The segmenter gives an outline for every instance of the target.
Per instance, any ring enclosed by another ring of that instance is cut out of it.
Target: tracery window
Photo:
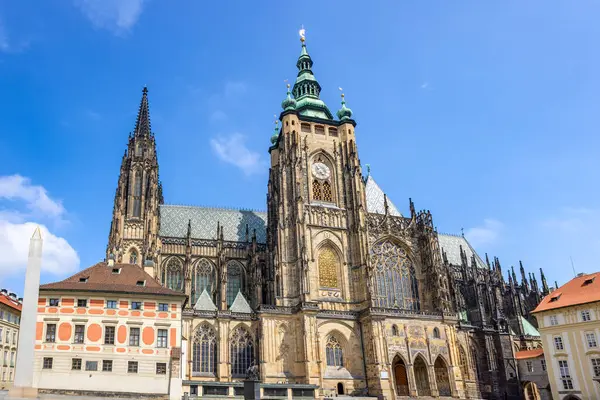
[[[196,374],[215,374],[216,356],[216,336],[214,331],[211,326],[205,323],[196,328],[193,339],[192,360],[192,372]]]
[[[315,179],[312,184],[313,199],[316,200],[321,200],[323,195],[322,196],[322,192],[321,183],[317,180]]]
[[[183,290],[183,273],[182,266],[179,260],[173,257],[168,263],[166,268],[164,272],[163,282],[166,282],[166,287],[173,290],[179,291]]]
[[[343,355],[342,348],[338,340],[333,336],[329,336],[326,345],[326,362],[327,366],[343,367]]]
[[[230,306],[233,302],[238,293],[244,289],[244,270],[240,263],[235,261],[230,261],[227,265],[227,283],[226,294],[227,306]]]
[[[192,305],[194,305],[204,290],[206,290],[210,296],[212,296],[213,288],[213,281],[214,271],[213,266],[210,261],[205,259],[201,259],[198,263],[195,268],[194,274],[192,276],[192,291],[193,289]]]
[[[462,345],[459,345],[459,365],[463,378],[463,379],[467,379],[469,377],[467,363],[466,354]]]
[[[326,181],[324,181],[322,185],[322,200],[328,202],[332,202],[333,200],[332,191],[330,182]]]
[[[327,246],[320,250],[318,259],[319,277],[319,284],[321,287],[332,288],[338,288],[338,270],[339,262],[338,257],[334,250],[331,247]]]
[[[140,217],[141,215],[141,172],[136,170],[134,177],[134,181],[133,202],[133,217]]]
[[[238,327],[234,331],[231,337],[230,344],[231,366],[231,373],[233,377],[245,376],[249,367],[254,363],[254,347],[252,338],[249,332],[242,327]]]
[[[136,250],[134,249],[132,249],[130,253],[129,262],[131,264],[137,264],[138,254]]]
[[[402,247],[398,246],[388,239],[375,244],[371,247],[371,264],[374,269],[374,292],[375,290],[374,302],[377,307],[409,309],[410,310],[419,310],[420,306],[418,291],[418,285],[413,264]]]

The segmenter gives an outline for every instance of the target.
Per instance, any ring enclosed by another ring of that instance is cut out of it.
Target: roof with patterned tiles
[[[187,236],[188,222],[191,222],[191,236],[195,239],[217,239],[217,226],[223,227],[224,240],[242,242],[246,241],[246,228],[247,226],[250,240],[255,229],[258,243],[266,243],[266,233],[267,213],[249,210],[218,208],[194,206],[166,205],[160,205],[160,226],[159,235],[163,237],[170,237],[183,238]]]
[[[439,234],[438,238],[440,250],[446,253],[449,264],[460,266],[462,264],[460,252],[460,246],[466,254],[469,265],[470,266],[472,255],[475,255],[475,259],[476,263],[479,268],[487,268],[486,264],[476,252],[464,236],[459,235]]]

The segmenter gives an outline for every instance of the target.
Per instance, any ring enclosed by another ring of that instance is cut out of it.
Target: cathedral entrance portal
[[[425,362],[421,356],[417,356],[414,363],[414,369],[415,377],[417,388],[418,396],[431,396],[431,392],[429,382],[427,367]]]
[[[396,394],[400,396],[409,396],[409,390],[407,372],[406,366],[404,362],[401,358],[397,356],[394,361],[393,367],[394,375],[396,390]]]
[[[434,364],[435,376],[437,385],[440,396],[451,396],[450,384],[449,379],[448,370],[447,366],[445,362],[439,355]]]

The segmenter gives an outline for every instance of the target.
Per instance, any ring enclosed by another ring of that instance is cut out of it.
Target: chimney
[[[4,288],[0,290],[0,293],[5,295],[9,294],[8,293],[7,289],[4,289]]]
[[[16,300],[16,294],[12,292],[10,294],[9,292],[9,297],[14,300]]]

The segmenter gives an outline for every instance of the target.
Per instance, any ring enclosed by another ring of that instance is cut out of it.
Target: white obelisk
[[[37,316],[37,311],[40,277],[40,271],[42,255],[42,239],[39,225],[35,231],[30,241],[27,267],[26,271],[24,292],[17,355],[15,376],[13,388],[9,392],[9,396],[14,397],[37,397],[38,391],[34,384],[33,363],[34,365],[34,352]]]

